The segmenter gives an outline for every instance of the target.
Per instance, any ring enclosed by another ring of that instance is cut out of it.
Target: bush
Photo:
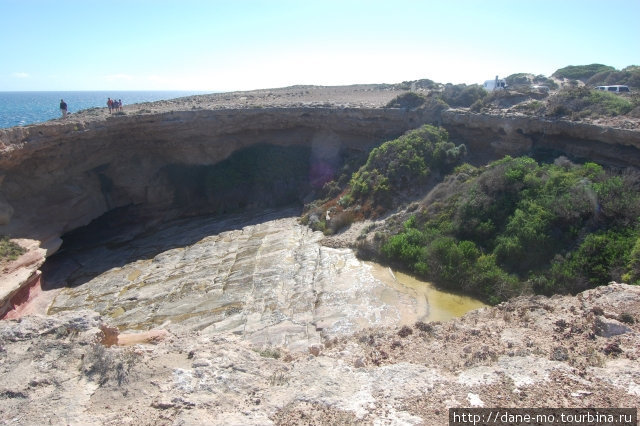
[[[634,239],[632,233],[627,231],[607,230],[609,231],[601,231],[587,235],[576,250],[572,252],[569,257],[555,259],[551,266],[551,277],[555,284],[551,289],[574,293],[605,284],[613,280],[620,281],[623,273],[629,263],[631,251],[633,247]]]
[[[26,249],[17,244],[13,242],[6,236],[0,236],[0,261],[9,261],[16,260],[18,257],[26,252]]]
[[[82,361],[81,371],[91,379],[96,381],[100,386],[104,385],[112,379],[120,386],[128,382],[131,371],[137,360],[137,356],[132,350],[117,350],[106,348],[101,343],[95,343],[89,347]]]
[[[507,85],[511,88],[516,88],[519,86],[529,86],[533,84],[540,85],[544,85],[552,89],[558,89],[558,84],[553,80],[541,75],[534,76],[530,74],[522,73],[513,74],[505,78]]]
[[[615,68],[601,64],[589,64],[591,65],[569,66],[559,69],[552,74],[553,77],[560,78],[564,78],[572,80],[579,80],[586,82],[590,78],[599,73],[606,72],[615,71]]]
[[[610,93],[596,90],[591,92],[589,98],[590,103],[597,108],[592,108],[596,114],[600,115],[615,116],[627,114],[633,107],[630,101],[620,96]]]
[[[586,83],[591,86],[606,85],[626,85],[635,88],[640,88],[640,67],[636,66],[630,66],[620,71],[612,70],[601,71],[589,78]]]
[[[455,172],[464,178],[449,178],[432,192],[444,191],[435,202],[431,201],[383,242],[381,252],[388,260],[398,262],[408,269],[440,286],[473,294],[490,303],[496,303],[530,288],[539,294],[574,293],[616,280],[640,284],[640,177],[637,172],[611,173],[594,163],[575,165],[567,160],[541,165],[529,157],[512,158],[506,157],[480,170],[461,165]]]
[[[549,99],[547,110],[547,115],[554,116],[569,116],[573,118],[579,118],[623,115],[629,113],[633,108],[634,104],[627,98],[611,93],[595,90],[591,90],[585,87],[578,87],[559,91]]]
[[[402,108],[413,109],[418,107],[424,104],[426,100],[425,96],[414,92],[409,92],[399,95],[390,101],[386,106],[388,108]]]
[[[351,225],[355,219],[355,214],[351,211],[344,211],[336,214],[332,217],[327,225],[326,234],[334,234],[346,227]]]
[[[445,103],[452,107],[471,107],[476,102],[487,96],[487,91],[479,85],[473,85],[459,84],[457,85],[447,84],[440,96]]]
[[[627,266],[628,271],[626,279],[623,281],[627,281],[630,284],[640,285],[640,235],[636,240],[634,245],[629,256],[629,262]]]
[[[545,104],[537,100],[534,100],[529,102],[520,104],[514,108],[519,111],[530,114],[535,115],[542,113],[545,109]]]
[[[441,170],[445,171],[454,166],[466,153],[466,148],[463,144],[457,146],[448,140],[448,134],[446,130],[428,125],[408,132],[396,140],[386,142],[370,152],[367,162],[356,172],[352,176],[350,183],[351,189],[350,193],[354,199],[372,198],[377,203],[388,205],[393,193],[406,189],[412,185],[419,185],[425,182],[433,170]]]

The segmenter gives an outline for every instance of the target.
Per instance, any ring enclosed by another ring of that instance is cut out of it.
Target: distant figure
[[[67,104],[63,101],[65,100],[61,99],[60,104],[60,109],[62,117],[62,118],[66,118],[67,116]]]
[[[109,108],[109,112],[111,115],[113,108],[113,104],[114,104],[110,97],[109,97],[107,102],[108,110]]]
[[[122,101],[120,98],[118,101],[118,110],[121,111],[122,111]]]

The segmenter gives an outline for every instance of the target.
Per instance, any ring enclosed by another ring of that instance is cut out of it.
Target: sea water
[[[16,126],[22,126],[46,121],[60,117],[59,103],[63,98],[68,106],[68,112],[72,114],[85,109],[96,107],[107,107],[107,99],[121,99],[124,105],[170,99],[205,93],[192,91],[65,91],[61,92],[53,91],[26,91],[22,92],[0,92],[0,128],[6,128]]]

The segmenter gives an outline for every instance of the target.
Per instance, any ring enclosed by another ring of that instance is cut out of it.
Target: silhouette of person
[[[107,103],[108,109],[109,109],[109,113],[111,114],[113,109],[113,102],[109,96]]]
[[[61,99],[60,104],[60,109],[62,116],[62,118],[66,118],[67,116],[67,104],[63,101],[65,100]]]

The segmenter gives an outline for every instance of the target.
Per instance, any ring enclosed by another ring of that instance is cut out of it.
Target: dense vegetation
[[[399,215],[402,220],[388,219],[382,227],[375,226],[374,242],[362,235],[360,247],[362,255],[381,257],[445,288],[475,295],[490,303],[497,303],[515,295],[531,292],[540,294],[575,293],[615,280],[640,285],[640,173],[628,170],[623,172],[607,171],[595,163],[576,165],[565,159],[559,159],[553,164],[541,164],[528,157],[505,158],[480,168],[465,164],[454,168],[466,153],[466,147],[450,143],[446,130],[425,126],[373,150],[364,164],[347,179],[328,184],[335,199],[314,204],[306,219],[314,228],[330,233],[363,217],[378,216],[428,193],[426,198]],[[640,98],[637,94],[616,94],[590,89],[591,84],[625,84],[636,88],[640,79],[640,67],[631,66],[619,71],[605,65],[568,66],[555,72],[553,77],[571,79],[559,89],[554,81],[543,76],[516,74],[507,77],[511,90],[487,92],[477,85],[429,85],[430,92],[408,92],[391,101],[387,107],[422,108],[470,107],[472,111],[512,108],[516,111],[542,116],[578,119],[638,114]],[[553,92],[532,88],[535,84],[548,86]]]
[[[387,238],[382,247],[382,254],[391,261],[400,263],[415,273],[444,287],[476,295],[491,303],[496,303],[525,291],[545,294],[577,292],[618,279],[640,285],[640,174],[629,171],[619,174],[605,172],[601,166],[590,162],[580,166],[564,161],[553,164],[540,164],[528,157],[513,158],[508,157],[482,168],[462,165],[431,193],[429,202],[404,223],[402,229]]]
[[[348,158],[343,169],[354,170],[349,179],[344,179],[345,174],[326,184],[321,193],[326,195],[329,199],[321,199],[307,205],[302,221],[316,230],[331,234],[354,221],[366,217],[375,217],[402,203],[405,196],[415,188],[422,188],[432,177],[444,175],[452,170],[466,154],[466,145],[456,145],[448,140],[449,136],[446,129],[426,125],[408,132],[399,138],[384,143],[371,151],[365,161],[359,162],[357,157]],[[331,219],[327,220],[326,210],[331,211]],[[337,199],[330,199],[340,194]],[[353,168],[356,163],[359,167]]]
[[[433,171],[448,171],[466,154],[466,148],[463,144],[457,146],[448,140],[448,134],[445,129],[425,125],[394,140],[385,143],[371,151],[365,164],[357,171],[353,175],[350,181],[350,191],[347,196],[352,200],[372,199],[375,203],[389,205],[393,194],[405,189],[409,184],[418,186],[426,181]]]
[[[553,76],[557,78],[564,78],[572,80],[579,80],[585,83],[589,86],[608,85],[627,85],[634,88],[640,88],[640,67],[635,65],[629,66],[621,70],[617,70],[613,67],[600,64],[589,64],[591,65],[573,66],[567,66],[556,71]]]
[[[640,104],[640,98],[636,96],[622,96],[612,93],[595,90],[590,89],[586,87],[575,87],[559,91],[550,97],[546,109],[546,115],[553,116],[568,116],[571,118],[583,118],[605,116],[615,116],[627,114],[634,108]]]
[[[469,107],[478,101],[486,97],[488,93],[482,86],[474,84],[474,85],[459,84],[455,85],[451,84],[446,84],[440,95],[441,99],[447,104],[452,107]]]
[[[595,74],[587,80],[587,84],[591,86],[606,85],[626,85],[632,88],[640,89],[640,66],[629,66],[619,71],[611,70],[603,71]]]
[[[580,80],[585,82],[596,74],[607,72],[615,71],[615,67],[608,66],[601,64],[588,64],[590,65],[569,66],[556,70],[552,75],[553,77],[560,78],[564,78],[572,80]]]
[[[424,95],[414,92],[407,92],[396,97],[389,102],[385,107],[392,108],[405,108],[412,109],[417,108],[425,104],[427,99]]]
[[[388,103],[386,107],[403,108],[413,109],[424,105],[424,106],[430,109],[435,109],[445,107],[469,107],[476,102],[486,97],[488,93],[480,85],[452,84],[447,84],[440,90],[435,90],[426,95],[414,92],[408,92],[398,96]]]

